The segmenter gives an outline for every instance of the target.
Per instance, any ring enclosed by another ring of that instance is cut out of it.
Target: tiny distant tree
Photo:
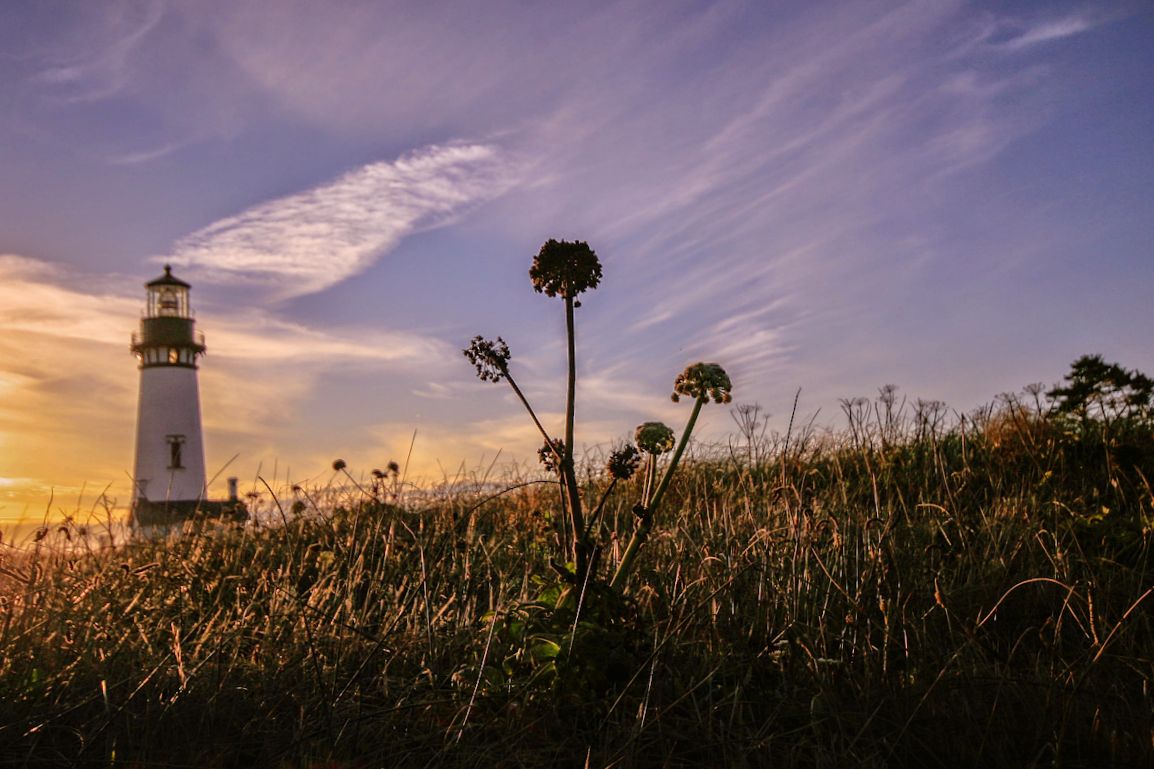
[[[1074,361],[1063,385],[1056,386],[1046,393],[1053,400],[1057,413],[1077,418],[1084,425],[1096,420],[1107,424],[1119,421],[1147,421],[1151,419],[1154,403],[1154,380],[1138,371],[1125,369],[1117,363],[1106,363],[1101,355],[1085,355]]]

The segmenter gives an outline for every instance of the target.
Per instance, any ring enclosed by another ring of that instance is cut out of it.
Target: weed
[[[583,594],[589,586],[599,584],[598,566],[605,549],[594,523],[618,477],[611,465],[609,486],[588,522],[573,456],[576,372],[575,309],[581,306],[577,296],[598,286],[602,278],[602,266],[595,252],[584,241],[547,240],[534,259],[528,274],[536,291],[550,297],[560,297],[564,302],[567,338],[567,377],[564,437],[556,438],[549,434],[508,369],[512,354],[501,336],[494,341],[477,336],[464,351],[482,381],[507,381],[544,439],[537,455],[547,470],[556,474],[562,492],[567,564],[554,559],[551,565],[563,581]],[[622,589],[632,570],[638,552],[648,538],[653,519],[693,431],[702,405],[707,402],[729,403],[731,386],[727,373],[717,364],[700,363],[687,367],[674,383],[673,402],[685,395],[694,401],[693,409],[660,482],[654,486],[658,456],[674,447],[672,431],[666,426],[648,422],[637,429],[638,447],[649,456],[643,500],[635,506],[638,523],[609,583],[613,589]],[[661,431],[661,440],[669,446],[658,452],[649,436],[654,430]],[[560,605],[565,606],[574,593],[569,590],[561,591]]]

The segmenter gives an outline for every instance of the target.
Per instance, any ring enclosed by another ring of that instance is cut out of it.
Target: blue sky
[[[640,420],[685,420],[667,396],[676,372],[696,360],[717,361],[733,375],[735,399],[786,417],[798,387],[803,411],[836,425],[837,401],[895,383],[911,398],[941,399],[962,412],[1032,382],[1055,383],[1079,354],[1099,353],[1128,367],[1154,372],[1154,245],[1154,9],[1147,3],[753,2],[417,3],[223,0],[70,2],[6,0],[0,17],[0,516],[40,515],[48,491],[68,500],[97,488],[127,500],[137,373],[126,346],[143,304],[142,284],[169,262],[188,281],[210,351],[200,371],[210,469],[238,456],[226,473],[324,480],[336,456],[365,471],[406,454],[416,429],[413,465],[424,478],[531,457],[540,441],[504,388],[478,383],[459,351],[475,333],[506,338],[531,399],[560,428],[564,362],[561,305],[532,292],[526,273],[535,250],[549,237],[587,240],[603,258],[606,280],[579,311],[579,442],[590,446],[628,435]],[[723,436],[733,424],[721,407],[705,415],[705,435]]]

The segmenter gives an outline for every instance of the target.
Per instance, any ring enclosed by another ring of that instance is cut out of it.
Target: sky
[[[870,396],[891,382],[909,399],[941,400],[963,413],[1033,382],[1056,384],[1080,354],[1154,373],[1154,6],[1145,2],[810,2],[649,0],[569,3],[324,0],[5,0],[0,6],[0,521],[88,510],[103,493],[123,506],[129,499],[139,372],[127,346],[144,307],[144,285],[168,264],[186,281],[209,350],[199,372],[209,476],[240,476],[242,490],[286,483],[327,484],[338,456],[358,475],[399,460],[420,483],[488,472],[526,472],[541,440],[506,386],[479,382],[460,351],[475,334],[507,340],[514,373],[548,426],[561,434],[565,363],[563,304],[533,292],[526,272],[546,239],[586,240],[602,259],[605,279],[577,311],[579,452],[627,438],[639,421],[662,420],[679,430],[690,407],[669,401],[674,376],[693,361],[718,362],[731,374],[735,404],[760,404],[781,427],[800,387],[799,412],[837,427],[839,398]],[[709,406],[700,420],[702,438],[721,440],[735,429],[725,406]]]

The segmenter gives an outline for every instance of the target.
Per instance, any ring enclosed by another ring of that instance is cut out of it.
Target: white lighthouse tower
[[[147,303],[139,334],[133,334],[131,349],[139,361],[140,381],[133,497],[133,522],[146,525],[183,519],[195,512],[204,501],[206,480],[198,384],[198,359],[206,350],[203,335],[195,332],[195,322],[189,301],[189,284],[173,276],[168,265],[162,276],[147,283]]]

